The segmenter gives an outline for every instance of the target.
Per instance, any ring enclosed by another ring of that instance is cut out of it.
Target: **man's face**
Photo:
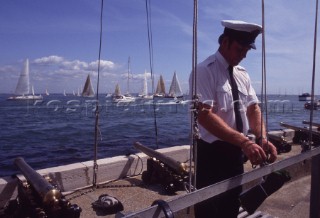
[[[241,44],[234,40],[232,41],[227,40],[226,46],[224,48],[224,55],[226,59],[230,65],[235,66],[239,64],[246,56],[247,53],[250,49],[250,47],[241,45]]]

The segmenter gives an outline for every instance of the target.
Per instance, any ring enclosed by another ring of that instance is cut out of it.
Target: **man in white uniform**
[[[226,20],[221,22],[224,27],[224,32],[219,38],[219,50],[197,65],[197,93],[200,97],[200,101],[198,119],[201,138],[197,141],[197,189],[201,188],[243,173],[243,154],[247,157],[253,165],[258,165],[268,161],[270,163],[275,161],[277,157],[277,151],[274,145],[267,140],[266,136],[265,127],[261,120],[261,113],[259,105],[259,101],[253,88],[248,74],[244,68],[238,65],[246,55],[251,48],[256,49],[254,42],[256,37],[262,32],[262,27],[256,24],[243,22],[243,21]],[[240,193],[242,189],[239,187],[198,204],[195,207],[195,214],[197,218],[215,217],[220,218],[236,218],[240,207],[238,199]],[[249,140],[246,136],[249,129],[256,137],[256,143]],[[192,77],[190,77],[190,90],[192,90]]]

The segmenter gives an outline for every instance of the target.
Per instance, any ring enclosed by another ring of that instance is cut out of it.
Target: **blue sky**
[[[25,59],[29,58],[31,83],[34,85],[36,93],[44,93],[45,89],[52,93],[72,92],[83,86],[89,73],[95,86],[97,79],[97,63],[99,47],[100,9],[101,0],[3,0],[0,6],[0,93],[13,93]],[[311,91],[311,81],[313,58],[315,11],[316,1],[286,0],[265,0],[265,9],[267,89],[269,93],[284,94],[298,94]],[[136,93],[142,91],[142,80],[145,70],[150,74],[145,0],[105,0],[104,3],[100,85],[99,93],[113,92],[116,84],[120,84],[122,92],[126,92],[127,88],[128,56],[131,61],[130,67],[132,75],[129,91]],[[153,42],[153,71],[156,83],[161,73],[164,78],[168,89],[174,72],[176,71],[183,90],[187,93],[189,76],[192,60],[192,34],[193,0],[151,0],[151,18]],[[226,19],[235,19],[262,24],[261,1],[257,0],[199,0],[198,33],[198,63],[215,52],[218,46],[217,39],[223,30],[220,21]],[[246,68],[258,93],[260,92],[261,76],[261,36],[256,39],[257,50],[251,50],[241,65]],[[316,94],[320,94],[319,80],[319,68],[316,64]],[[149,92],[151,92],[151,81],[149,80]]]

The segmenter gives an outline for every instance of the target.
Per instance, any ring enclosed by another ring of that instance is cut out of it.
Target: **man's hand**
[[[262,142],[262,147],[259,145],[249,140],[241,146],[244,153],[248,158],[250,161],[252,165],[259,165],[265,162],[271,163],[275,161],[277,158],[277,151],[274,145],[270,142],[266,140]]]
[[[272,163],[276,161],[277,157],[277,150],[275,146],[268,140],[266,139],[262,139],[261,142],[262,147],[265,152],[268,156],[267,162],[270,163]]]
[[[250,161],[252,165],[259,165],[263,163],[267,160],[267,156],[263,149],[259,145],[248,140],[248,142],[244,144],[243,144],[242,148],[243,152],[247,157]]]

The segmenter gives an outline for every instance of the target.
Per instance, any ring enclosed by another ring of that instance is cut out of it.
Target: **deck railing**
[[[320,171],[319,173],[320,165],[320,147],[317,147],[297,155],[253,170],[232,178],[223,181],[198,190],[188,193],[180,195],[175,198],[168,200],[167,203],[170,208],[172,212],[177,212],[184,209],[194,205],[200,202],[220,194],[238,186],[243,185],[250,182],[263,177],[273,172],[289,167],[293,165],[311,158],[312,159],[311,182],[310,211],[310,217],[320,217]],[[139,211],[125,215],[118,215],[117,217],[164,217],[165,215],[162,211],[158,206],[152,206]]]

